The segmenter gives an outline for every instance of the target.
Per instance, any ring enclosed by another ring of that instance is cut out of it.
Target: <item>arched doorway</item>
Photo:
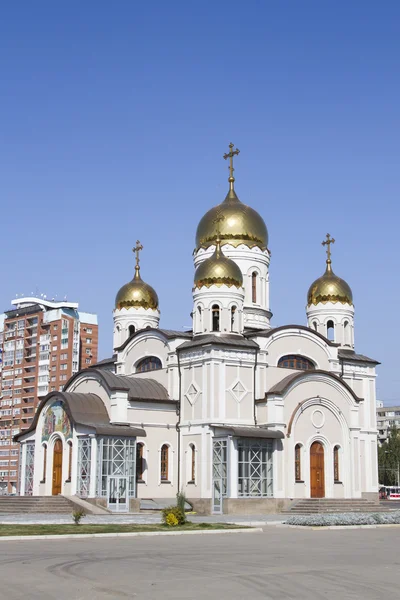
[[[57,495],[61,493],[62,475],[62,469],[63,447],[62,440],[58,438],[55,442],[54,446],[53,455],[53,467],[52,490],[52,495]]]
[[[320,442],[316,441],[311,445],[310,452],[310,484],[311,498],[325,498],[325,486],[324,463],[324,447]]]

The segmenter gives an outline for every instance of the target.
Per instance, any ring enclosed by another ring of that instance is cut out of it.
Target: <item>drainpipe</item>
[[[256,370],[258,362],[258,349],[257,347],[255,354],[254,376],[253,382],[254,396],[254,400],[253,404],[254,408],[254,422],[256,426],[257,424],[256,405]]]
[[[181,451],[180,427],[181,417],[181,368],[179,354],[179,350],[177,347],[178,376],[179,378],[179,386],[178,403],[177,412],[178,420],[176,425],[176,429],[178,434],[178,446],[177,451],[178,467],[177,484],[177,488],[178,494],[180,491],[180,487]]]

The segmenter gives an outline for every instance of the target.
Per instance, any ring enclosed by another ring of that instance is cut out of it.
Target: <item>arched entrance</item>
[[[61,493],[62,475],[62,469],[63,447],[62,440],[58,438],[54,443],[53,458],[53,467],[52,490],[52,495],[57,495]]]
[[[310,484],[311,498],[325,498],[325,485],[324,462],[324,447],[320,442],[316,441],[311,445],[310,452]]]

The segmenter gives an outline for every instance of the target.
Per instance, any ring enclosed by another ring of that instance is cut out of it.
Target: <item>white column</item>
[[[98,447],[98,443],[97,439],[94,435],[91,439],[91,459],[90,476],[90,480],[89,497],[96,497],[97,493],[97,487],[96,483],[97,475],[97,469]]]
[[[228,497],[233,498],[238,498],[238,459],[237,440],[233,440],[232,436],[229,436],[228,439],[227,449],[228,461],[228,478],[229,484],[228,493]]]
[[[25,492],[25,483],[26,463],[26,459],[27,447],[26,443],[22,443],[21,445],[21,449],[20,478],[20,490],[19,492],[20,496],[24,496]]]

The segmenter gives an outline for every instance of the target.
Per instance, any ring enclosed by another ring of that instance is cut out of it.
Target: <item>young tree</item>
[[[390,429],[388,439],[382,446],[378,448],[379,483],[385,485],[400,485],[399,477],[400,463],[400,432],[395,426]]]

